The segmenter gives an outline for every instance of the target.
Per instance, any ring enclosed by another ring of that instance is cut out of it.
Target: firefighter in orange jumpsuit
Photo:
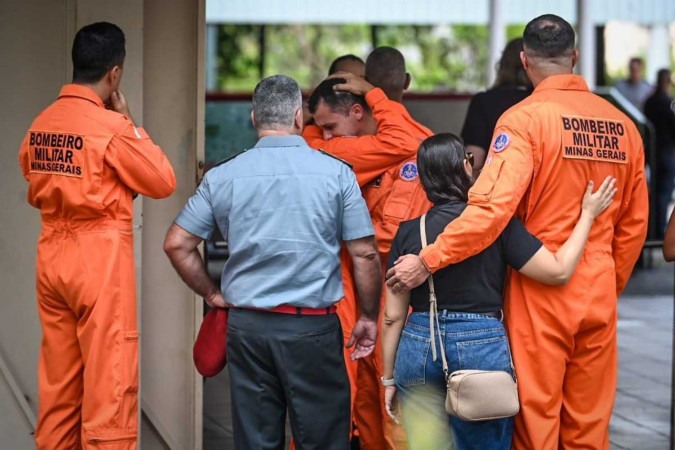
[[[574,48],[574,31],[566,21],[554,15],[545,15],[532,20],[524,31],[524,51],[520,56],[535,89],[532,95],[506,112],[498,121],[486,166],[470,192],[469,205],[461,216],[449,225],[435,243],[421,252],[420,256],[405,255],[387,275],[387,284],[396,290],[421,285],[429,273],[478,253],[493,241],[515,213],[549,249],[557,249],[569,235],[579,214],[579,205],[574,201],[590,179],[599,185],[606,176],[616,177],[619,190],[612,205],[594,224],[581,260],[573,277],[566,286],[547,286],[512,272],[506,293],[506,318],[518,380],[521,410],[515,421],[513,448],[534,450],[610,448],[608,431],[617,381],[616,304],[642,248],[647,230],[648,203],[641,138],[630,119],[604,100],[590,93],[584,79],[571,73],[579,53]]]
[[[352,164],[355,173],[373,220],[380,255],[386,262],[392,240],[401,221],[420,216],[428,210],[430,205],[417,176],[416,155],[420,142],[434,133],[414,120],[402,104],[402,96],[410,81],[402,54],[391,47],[380,47],[372,52],[366,63],[366,82],[342,73],[348,84],[342,85],[334,79],[323,82],[309,101],[317,126],[307,126],[303,135],[311,147],[322,149]],[[376,352],[358,362],[349,362],[354,416],[362,449],[404,448],[406,444],[402,429],[396,426],[383,408],[384,390],[380,382],[382,371],[382,358],[380,345],[376,345]],[[355,292],[349,262],[343,258],[343,281],[346,299],[339,304],[338,309],[346,341],[350,339],[350,330],[357,316]],[[347,89],[354,94],[365,95],[365,101],[372,111],[372,116],[360,111],[364,108],[355,98],[340,94],[333,96],[331,90],[334,85],[336,89]]]
[[[28,184],[28,202],[41,211],[42,229],[38,244],[36,278],[38,308],[43,334],[38,371],[39,402],[38,421],[35,437],[37,448],[47,450],[80,448],[133,449],[137,448],[138,398],[138,334],[132,224],[132,198],[137,193],[155,198],[168,197],[175,188],[174,172],[162,150],[154,144],[143,129],[135,127],[119,87],[125,53],[125,35],[116,25],[102,22],[89,25],[78,31],[73,44],[73,84],[63,86],[57,100],[34,120],[20,148],[19,162]]]

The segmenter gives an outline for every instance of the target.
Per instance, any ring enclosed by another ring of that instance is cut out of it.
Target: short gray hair
[[[269,129],[290,128],[293,126],[294,116],[296,112],[302,106],[302,97],[300,89],[296,81],[288,76],[282,75],[274,75],[259,82],[255,89],[253,94],[252,105],[256,129]]]

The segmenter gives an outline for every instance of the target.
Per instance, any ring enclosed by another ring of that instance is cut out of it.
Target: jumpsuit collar
[[[103,108],[104,104],[101,98],[90,88],[86,86],[77,84],[68,84],[63,86],[59,94],[58,98],[69,97],[75,97],[84,99],[90,101],[98,106]]]
[[[306,142],[301,136],[295,135],[286,135],[282,136],[266,136],[259,139],[255,146],[256,147],[290,147],[307,146]]]
[[[544,90],[566,90],[589,91],[588,86],[582,76],[571,74],[566,74],[564,75],[558,75],[550,76],[539,83],[539,85],[535,88],[534,92],[538,92]]]

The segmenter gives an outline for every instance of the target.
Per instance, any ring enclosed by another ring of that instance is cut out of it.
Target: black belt
[[[499,310],[501,311],[493,312],[488,312],[482,313],[484,312],[476,313],[475,314],[483,315],[501,320],[503,319],[503,311]]]
[[[443,309],[439,310],[439,316],[444,310],[448,314],[472,314],[485,316],[498,319],[501,321],[504,318],[502,310],[494,312],[485,312],[463,311],[454,311]],[[413,308],[413,312],[423,312],[427,313],[429,311],[426,309],[418,310]]]

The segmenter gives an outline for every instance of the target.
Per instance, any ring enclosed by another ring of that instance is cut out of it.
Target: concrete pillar
[[[653,86],[656,82],[656,77],[657,71],[664,68],[668,69],[671,67],[670,63],[671,41],[668,25],[664,23],[662,24],[653,24],[649,30],[649,44],[647,48],[646,66],[645,73],[645,79]]]
[[[594,21],[591,12],[591,4],[590,0],[577,0],[577,30],[579,55],[578,66],[578,73],[584,78],[591,90],[595,89],[596,75],[596,53]]]
[[[26,0],[18,2],[3,2],[0,8],[0,57],[6,70],[0,71],[0,88],[3,106],[0,110],[0,133],[2,137],[0,156],[0,188],[3,197],[2,234],[0,241],[0,282],[3,291],[0,321],[0,448],[27,450],[35,448],[32,434],[34,427],[33,423],[37,409],[37,365],[41,334],[36,304],[35,277],[35,264],[37,240],[40,230],[40,213],[27,204],[27,184],[22,175],[18,163],[19,146],[34,117],[57,97],[60,87],[70,76],[67,62],[70,37],[66,30],[75,17],[70,2],[46,2],[39,0]]]
[[[202,319],[202,300],[197,298],[176,274],[162,250],[162,245],[166,231],[195,188],[198,152],[203,149],[204,95],[204,64],[205,22],[204,1],[166,0],[144,0],[144,55],[143,78],[144,127],[172,161],[177,181],[177,191],[169,198],[162,200],[143,199],[142,354],[142,409],[169,449],[201,449],[202,425],[202,379],[194,369],[191,354],[197,327]],[[144,428],[142,448],[149,448]]]
[[[490,10],[489,15],[489,51],[487,69],[487,84],[489,88],[495,81],[497,72],[496,68],[506,42],[504,17],[503,17],[502,0],[490,0],[489,5]]]

